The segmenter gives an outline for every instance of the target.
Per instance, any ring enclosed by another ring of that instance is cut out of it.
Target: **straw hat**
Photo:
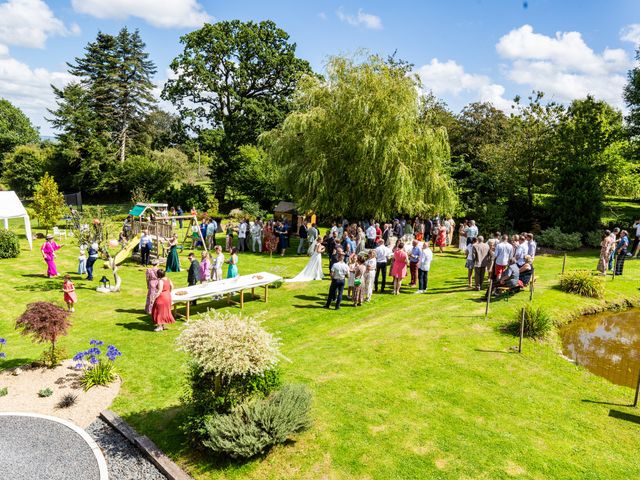
[[[54,235],[52,234],[47,234],[46,237],[47,241],[48,240],[54,239]]]

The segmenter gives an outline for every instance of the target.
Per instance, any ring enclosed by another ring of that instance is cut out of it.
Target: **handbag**
[[[360,286],[362,282],[360,278],[356,278],[354,281],[354,286]]]

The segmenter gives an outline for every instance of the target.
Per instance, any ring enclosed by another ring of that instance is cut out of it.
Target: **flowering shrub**
[[[179,349],[188,353],[196,364],[206,373],[211,373],[221,378],[229,379],[234,377],[261,374],[276,367],[280,354],[279,349],[280,341],[262,328],[261,323],[251,317],[243,318],[236,314],[212,312],[207,312],[201,320],[188,322],[186,327],[177,339]]]
[[[113,345],[108,345],[105,353],[100,349],[105,343],[100,340],[90,340],[90,348],[85,351],[77,352],[73,359],[76,363],[75,368],[79,370],[83,370],[83,374],[81,382],[85,391],[96,385],[106,386],[116,379],[116,375],[114,365],[116,358],[123,354]]]
[[[229,413],[238,406],[254,397],[261,398],[265,397],[280,385],[280,375],[276,367],[280,356],[279,349],[279,340],[263,329],[259,321],[251,317],[243,318],[237,315],[227,313],[207,312],[201,320],[189,322],[177,340],[180,349],[188,353],[191,358],[189,373],[189,387],[182,400],[188,405],[190,413],[182,428],[193,438],[200,441],[206,437],[205,419],[210,415]]]

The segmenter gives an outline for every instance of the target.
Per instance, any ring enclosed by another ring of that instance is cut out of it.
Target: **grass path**
[[[431,478],[624,479],[640,477],[639,424],[610,417],[610,409],[640,416],[640,411],[628,407],[634,391],[613,385],[560,358],[557,336],[543,343],[525,340],[523,355],[509,352],[518,339],[500,333],[497,327],[512,317],[529,296],[523,294],[492,304],[490,319],[484,321],[484,307],[477,292],[465,290],[464,258],[452,253],[434,256],[428,294],[377,295],[372,304],[357,308],[346,306],[339,312],[320,309],[328,289],[328,281],[286,285],[270,292],[269,304],[251,300],[245,304],[245,314],[264,314],[265,326],[284,340],[283,353],[292,361],[283,365],[286,380],[305,383],[314,391],[314,426],[292,444],[274,449],[267,457],[243,465],[215,463],[189,451],[178,428],[185,356],[175,351],[174,340],[183,323],[167,332],[154,333],[149,319],[143,312],[145,292],[144,269],[127,262],[121,269],[124,292],[110,295],[95,293],[95,283],[75,280],[80,300],[74,315],[72,331],[63,343],[70,355],[83,348],[91,337],[117,345],[125,355],[118,360],[124,383],[113,408],[198,478]],[[41,348],[16,335],[12,324],[30,300],[62,301],[61,281],[43,278],[44,266],[38,251],[24,251],[18,259],[0,260],[0,301],[5,309],[0,319],[0,335],[8,338],[6,367],[37,359]],[[602,302],[565,294],[556,289],[562,257],[542,256],[536,259],[537,287],[534,303],[545,308],[557,321],[565,321],[578,310],[601,306]],[[265,270],[291,277],[303,267],[308,257],[273,258],[241,253],[239,267],[241,274]],[[606,302],[639,301],[640,262],[627,262],[625,276],[607,284]],[[567,268],[594,268],[597,261],[594,251],[570,255]],[[70,241],[60,254],[61,271],[75,271],[77,250]],[[186,273],[170,274],[177,286],[186,284]],[[214,302],[213,307],[238,309]]]

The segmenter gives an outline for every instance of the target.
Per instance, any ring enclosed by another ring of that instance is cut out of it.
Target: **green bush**
[[[0,397],[6,396],[8,393],[8,389],[7,387],[3,387],[1,388],[0,389]]]
[[[541,246],[559,250],[569,251],[578,249],[582,245],[580,233],[563,233],[560,228],[554,227],[542,231],[537,237],[538,244]]]
[[[527,304],[524,308],[525,312],[524,327],[524,336],[530,338],[544,338],[549,333],[553,326],[553,323],[550,316],[542,309],[532,307],[531,304]],[[504,330],[509,333],[519,336],[520,334],[522,310],[518,309],[515,314],[515,319],[505,325]]]
[[[183,184],[179,186],[170,186],[165,190],[154,196],[154,200],[168,203],[171,206],[181,206],[185,213],[188,213],[193,206],[200,212],[207,210],[212,206],[210,199],[211,194],[205,186],[193,184]]]
[[[205,424],[208,438],[202,443],[218,454],[224,454],[234,458],[249,458],[265,452],[269,448],[277,444],[282,444],[293,434],[304,430],[310,426],[311,422],[310,414],[311,400],[311,395],[307,388],[302,385],[286,385],[266,399],[242,405],[230,414],[222,415],[213,415],[206,420]]]
[[[38,393],[38,396],[42,398],[45,398],[50,396],[54,393],[53,392],[49,387],[41,389]]]
[[[597,248],[601,246],[602,239],[605,232],[597,230],[599,231],[586,232],[584,244],[590,247]]]
[[[13,258],[17,257],[20,252],[20,247],[18,238],[16,234],[8,230],[0,229],[0,258]]]
[[[561,290],[570,293],[575,293],[585,297],[602,298],[604,294],[605,286],[601,277],[595,276],[590,272],[585,270],[578,270],[568,272],[561,276],[560,283]]]

